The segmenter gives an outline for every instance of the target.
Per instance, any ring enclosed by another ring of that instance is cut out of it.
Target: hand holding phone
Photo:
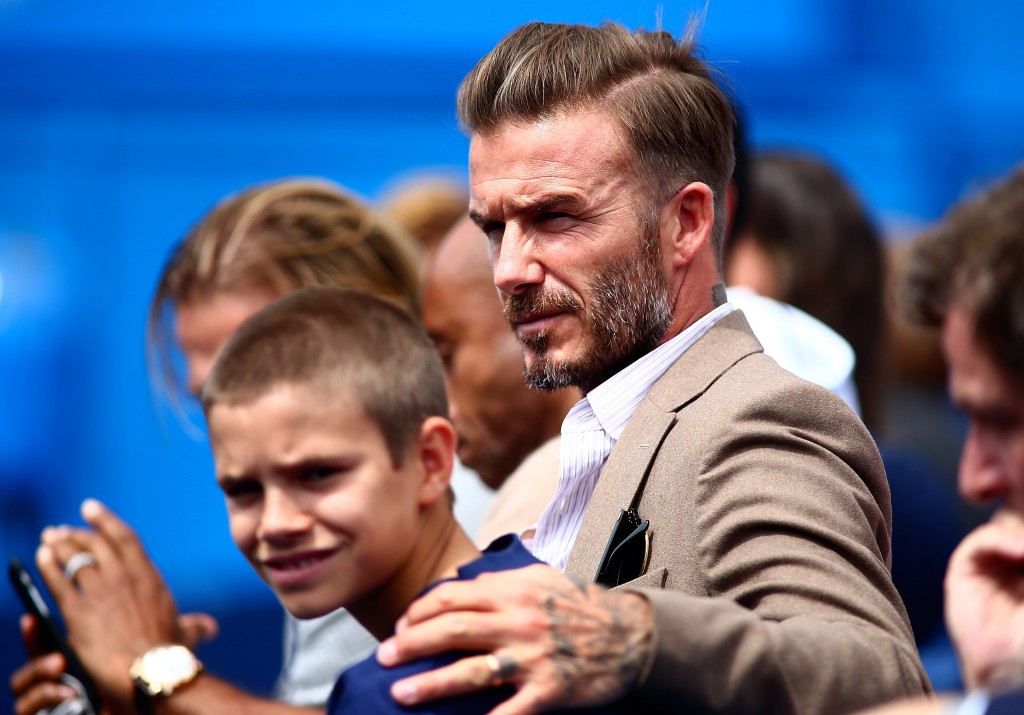
[[[61,678],[62,683],[69,686],[76,692],[76,696],[50,710],[48,715],[98,715],[101,711],[101,697],[92,679],[68,642],[61,628],[31,576],[16,557],[12,557],[9,566],[9,578],[27,612],[36,617],[38,625],[37,632],[40,646],[44,652],[60,652],[64,657],[67,671]]]

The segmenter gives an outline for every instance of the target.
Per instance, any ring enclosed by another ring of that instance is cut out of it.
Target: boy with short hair
[[[482,555],[454,520],[449,482],[455,446],[440,359],[422,327],[404,312],[374,297],[345,289],[309,288],[285,297],[246,321],[222,349],[202,391],[219,486],[224,491],[233,541],[293,615],[309,619],[345,606],[378,640],[388,637],[409,602],[441,579],[470,579],[481,573],[537,563],[514,536],[497,540]],[[396,679],[457,660],[457,653],[385,670],[371,657],[341,675],[328,704],[329,713],[382,713],[404,711],[390,698],[389,687]],[[428,712],[485,713],[513,693],[507,685],[435,703]],[[492,655],[483,656],[497,685],[501,684],[500,661]]]

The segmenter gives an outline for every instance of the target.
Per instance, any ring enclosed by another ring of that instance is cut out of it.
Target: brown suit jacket
[[[651,557],[646,574],[620,587],[642,591],[654,608],[654,660],[633,697],[643,711],[839,715],[892,699],[930,690],[917,654],[907,615],[889,575],[891,520],[888,484],[877,449],[863,424],[838,397],[785,371],[764,353],[740,312],[725,317],[688,350],[650,390],[611,453],[571,553],[566,573],[591,581],[620,509],[634,504],[651,525]]]

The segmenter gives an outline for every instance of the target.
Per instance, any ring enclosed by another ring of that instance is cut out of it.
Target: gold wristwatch
[[[148,715],[154,711],[154,697],[168,697],[176,691],[194,680],[203,670],[202,662],[186,647],[178,644],[167,644],[154,647],[136,658],[131,667],[129,673],[135,687],[135,704],[137,712],[141,715]]]

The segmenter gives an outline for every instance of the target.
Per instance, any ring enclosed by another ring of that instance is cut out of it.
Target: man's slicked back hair
[[[725,190],[733,169],[733,115],[729,101],[717,85],[707,64],[698,56],[694,37],[696,25],[679,41],[666,31],[633,31],[612,22],[598,26],[534,23],[522,26],[505,37],[464,79],[458,93],[458,117],[466,132],[489,137],[508,124],[528,123],[566,113],[603,110],[619,123],[633,152],[634,170],[651,200],[648,210],[659,210],[682,186],[695,181],[706,182],[714,192],[716,203],[714,243],[720,258],[725,222]]]
[[[442,364],[432,341],[418,322],[406,312],[377,297],[343,288],[314,287],[301,289],[269,305],[240,326],[222,349],[202,389],[202,405],[208,416],[213,405],[247,403],[257,399],[280,385],[308,386],[329,405],[331,400],[353,399],[383,433],[394,465],[399,467],[425,419],[432,416],[449,417]]]
[[[941,327],[952,304],[965,308],[974,321],[975,336],[1005,370],[1024,383],[1024,167],[1022,163],[1008,178],[972,199],[957,205],[934,227],[918,238],[910,254],[900,289],[901,305],[912,321]]]

